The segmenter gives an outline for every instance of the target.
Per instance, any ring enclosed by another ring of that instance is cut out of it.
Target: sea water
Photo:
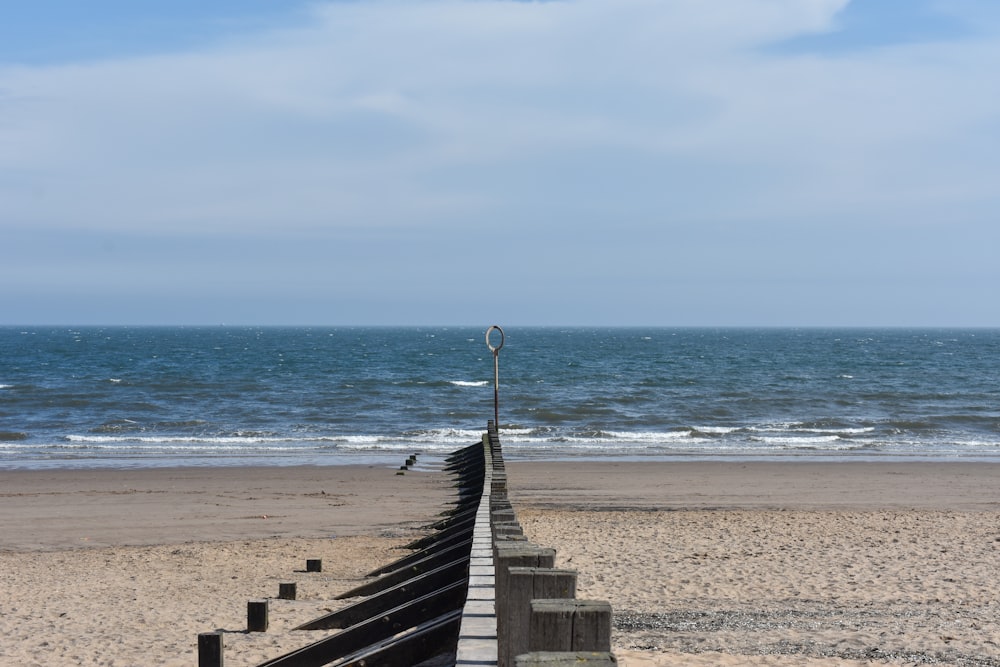
[[[441,454],[478,441],[494,411],[494,360],[482,327],[361,328],[193,327],[133,328],[4,327],[0,329],[0,468],[197,465],[385,463],[418,452]],[[499,355],[499,426],[506,459],[517,459],[930,460],[1000,461],[1000,330],[886,329],[508,328]]]

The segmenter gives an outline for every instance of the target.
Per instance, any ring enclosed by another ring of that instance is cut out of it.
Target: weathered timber
[[[523,528],[516,521],[511,523],[495,523],[492,527],[492,533],[495,538],[499,538],[513,535],[514,536],[519,536],[523,535]]]
[[[376,577],[393,572],[432,556],[448,553],[456,555],[464,555],[462,550],[471,551],[472,543],[472,537],[467,537],[463,540],[457,536],[456,539],[434,544],[422,550],[413,553],[405,557],[367,574],[366,577]]]
[[[422,549],[435,543],[457,535],[470,535],[476,521],[475,516],[458,522],[445,529],[431,534],[413,541],[404,546],[404,548],[411,549]]]
[[[388,589],[419,576],[429,573],[441,566],[459,563],[468,565],[470,559],[469,555],[465,555],[448,562],[432,562],[434,557],[419,565],[412,565],[388,574],[354,588],[336,597],[335,599],[347,599],[360,596],[368,596]]]
[[[476,466],[482,466],[485,459],[485,455],[480,445],[474,445],[470,451],[459,457],[452,459],[446,459],[447,463],[442,469],[446,472],[459,472],[471,469]]]
[[[482,562],[471,568],[473,539],[480,512],[489,464],[483,444],[479,442],[454,453],[447,458],[445,472],[453,479],[455,491],[440,519],[425,528],[435,531],[401,548],[418,550],[374,571],[369,576],[378,577],[341,595],[337,599],[365,596],[362,600],[300,626],[297,630],[336,629],[341,631],[280,657],[263,663],[258,667],[362,667],[406,667],[431,658],[455,662],[463,607],[468,596],[471,571],[485,568]],[[307,571],[322,571],[321,560],[307,561]],[[417,456],[413,455],[407,459],[399,474],[415,464]],[[283,585],[278,589],[281,597],[290,590]]]
[[[409,600],[424,596],[457,583],[468,583],[468,559],[463,559],[445,565],[376,593],[347,607],[331,612],[295,628],[295,630],[313,630],[346,628],[404,604]]]
[[[313,573],[317,573],[322,571],[322,559],[307,559],[306,564],[306,572]]]
[[[247,632],[266,632],[268,628],[268,600],[249,600],[247,606]]]
[[[456,652],[457,637],[461,622],[461,610],[458,609],[412,630],[404,635],[389,639],[379,645],[368,648],[337,663],[337,667],[408,667],[440,656],[449,655],[453,656]]]
[[[438,516],[453,517],[458,514],[465,513],[469,508],[478,508],[478,500],[474,497],[470,497],[454,501],[450,503],[446,502],[445,505],[453,505],[452,509],[442,511]]]
[[[471,444],[457,450],[446,456],[445,460],[451,462],[462,459],[462,458],[477,454],[482,454],[483,452],[480,442],[476,442],[475,444]]]
[[[448,472],[457,479],[473,481],[485,479],[484,458],[476,461],[472,462],[467,466],[457,469]]]
[[[453,461],[469,455],[469,454],[478,452],[482,453],[482,449],[480,443],[477,443],[469,445],[449,454],[445,458],[446,461]]]
[[[494,537],[495,604],[495,611],[498,622],[498,654],[501,647],[509,646],[510,629],[506,621],[510,616],[507,604],[509,585],[509,570],[513,567],[553,568],[555,559],[555,550],[524,541],[502,540]]]
[[[529,652],[542,651],[585,651],[610,652],[611,624],[611,608],[609,603],[605,601],[554,599],[536,599],[531,601],[531,610],[529,638]]]
[[[258,667],[316,667],[340,660],[337,664],[349,664],[341,659],[361,651],[367,651],[372,647],[409,629],[426,625],[447,616],[460,617],[460,607],[464,600],[463,584],[458,583],[404,604],[394,609],[289,653],[261,664]],[[454,643],[458,629],[452,629],[450,642]],[[436,643],[447,645],[448,641],[440,637]],[[369,662],[370,665],[386,665],[381,662]]]
[[[504,604],[505,614],[501,621],[507,630],[504,634],[504,642],[498,646],[499,662],[500,667],[512,665],[515,656],[529,651],[531,601],[537,599],[561,599],[574,598],[576,594],[577,571],[573,570],[527,567],[509,567]]]
[[[471,517],[475,517],[478,511],[478,503],[473,503],[470,506],[456,514],[450,515],[431,524],[424,526],[423,529],[434,530],[440,530],[448,527],[460,521]]]
[[[542,547],[529,542],[498,539],[494,541],[494,560],[498,607],[505,604],[505,594],[508,589],[509,568],[518,567],[553,568],[555,560],[555,549]],[[498,617],[502,609],[498,608]]]
[[[503,523],[506,522],[517,522],[516,515],[512,507],[506,507],[502,508],[492,507],[490,513],[491,521]]]
[[[198,667],[223,667],[223,632],[214,632],[202,633],[198,635]]]
[[[279,583],[279,588],[278,599],[289,600],[295,600],[297,596],[297,587],[296,583],[292,582],[290,583]]]

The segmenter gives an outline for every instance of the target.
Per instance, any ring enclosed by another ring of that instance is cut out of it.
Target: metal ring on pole
[[[500,428],[499,419],[499,367],[498,362],[500,349],[503,347],[505,338],[502,328],[496,325],[491,325],[486,332],[486,341],[487,347],[491,350],[494,361],[494,425],[498,433]],[[490,335],[494,330],[498,331],[500,335],[499,345],[494,347],[490,339]]]
[[[503,330],[500,326],[492,325],[486,330],[486,343],[488,348],[496,355],[503,347],[505,338]],[[498,331],[500,335],[500,341],[498,346],[494,347],[490,340],[490,335],[494,330]]]

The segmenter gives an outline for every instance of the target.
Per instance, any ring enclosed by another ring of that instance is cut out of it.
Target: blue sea
[[[412,452],[445,453],[477,441],[494,413],[494,358],[485,341],[486,326],[400,328],[136,327],[0,327],[0,469],[48,468],[398,463]],[[929,460],[1000,461],[1000,330],[884,329],[508,328],[499,355],[499,420],[506,459],[813,460]]]

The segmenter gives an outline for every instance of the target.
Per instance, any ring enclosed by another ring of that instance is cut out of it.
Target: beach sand
[[[893,664],[1000,665],[1000,465],[973,464],[508,462],[510,497],[529,538],[557,550],[557,565],[579,570],[578,597],[611,601],[615,614],[614,649],[622,666],[713,665],[807,666]],[[337,467],[164,469],[0,472],[0,665],[196,665],[197,633],[225,629],[226,667],[258,664],[320,637],[289,629],[344,604],[332,597],[356,585],[365,573],[404,554],[397,548],[416,537],[454,498],[449,479],[430,471],[397,474],[387,467]],[[297,582],[299,600],[271,600],[269,632],[245,634],[247,600],[276,596],[280,582]],[[302,572],[309,558],[323,559],[323,573]]]
[[[557,566],[578,569],[578,598],[610,600],[615,616],[613,647],[623,665],[805,665],[812,666],[894,664],[1000,665],[1000,466],[975,464],[801,463],[576,464],[508,463],[511,498],[528,538],[557,550]]]
[[[325,633],[289,632],[296,626],[349,603],[332,599],[360,583],[367,572],[409,553],[397,548],[430,531],[420,530],[455,500],[450,481],[438,473],[412,471],[401,476],[388,467],[323,467],[229,468],[0,472],[0,665],[197,666],[197,633],[224,630],[224,659],[227,667],[259,664],[321,638]],[[248,600],[277,597],[280,582],[297,584],[297,600],[270,600],[268,633],[246,633]],[[307,559],[322,559],[322,573],[304,573]]]

